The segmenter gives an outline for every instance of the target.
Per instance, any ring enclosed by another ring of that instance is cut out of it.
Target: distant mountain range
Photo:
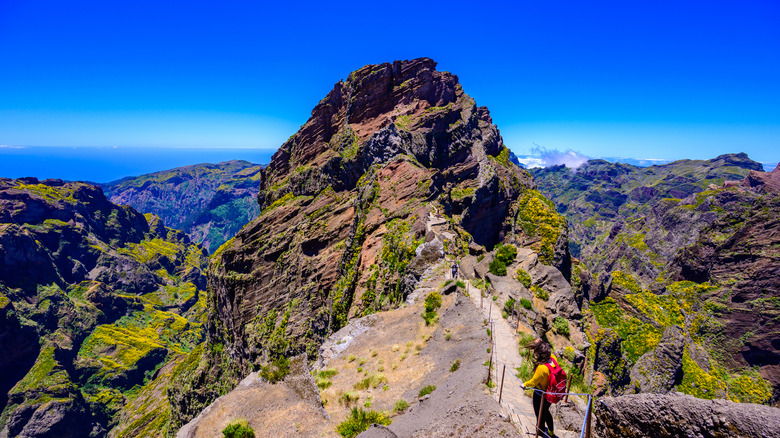
[[[645,168],[593,159],[574,171],[562,166],[531,169],[540,191],[553,201],[569,222],[572,253],[582,264],[575,267],[572,281],[579,284],[597,322],[616,331],[622,338],[623,350],[630,361],[632,351],[644,352],[649,338],[660,339],[664,327],[675,318],[679,318],[686,346],[683,361],[683,391],[705,398],[718,397],[739,398],[747,379],[733,385],[722,371],[759,367],[761,376],[771,382],[775,390],[780,386],[779,348],[776,339],[780,330],[778,298],[780,291],[780,224],[777,213],[780,209],[780,168],[770,173],[762,172],[762,165],[743,154],[726,154],[711,160],[683,160]],[[621,387],[621,372],[610,371],[613,387]],[[766,400],[768,389],[759,384],[751,387]],[[709,376],[707,381],[694,381],[694,376]]]
[[[646,167],[654,165],[661,165],[673,162],[675,160],[661,159],[653,159],[651,158],[643,159],[624,157],[599,157],[598,159],[614,163],[621,163],[628,164],[639,167]],[[513,155],[520,166],[526,168],[549,167],[539,155]],[[773,170],[778,166],[779,162],[760,162],[764,171],[769,172]]]
[[[256,198],[259,188],[260,170],[265,166],[243,161],[235,160],[214,164],[202,164],[187,166],[135,177],[130,177],[102,185],[107,196],[115,203],[129,205],[143,212],[158,215],[168,226],[184,231],[196,242],[201,244],[212,252],[238,232],[240,228],[261,212]]]

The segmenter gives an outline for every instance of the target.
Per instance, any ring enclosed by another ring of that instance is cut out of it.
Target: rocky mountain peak
[[[258,198],[261,205],[267,205],[290,191],[295,195],[311,194],[330,185],[336,190],[353,188],[358,179],[371,165],[387,161],[400,153],[408,154],[425,166],[443,168],[465,160],[468,155],[462,146],[474,144],[473,138],[453,138],[448,134],[460,127],[466,127],[469,131],[486,129],[486,138],[481,142],[479,155],[497,156],[503,150],[503,143],[486,108],[477,108],[473,100],[464,93],[455,75],[437,71],[435,62],[427,57],[419,59],[365,66],[349,74],[346,80],[337,82],[332,91],[316,105],[309,120],[274,155],[261,180],[261,192]],[[287,179],[292,170],[307,177]],[[313,165],[326,171],[307,173]],[[289,190],[279,191],[280,185],[287,185]],[[286,184],[295,180],[306,184]]]
[[[437,71],[435,61],[425,58],[366,66],[352,72],[315,106],[310,119],[277,150],[268,166],[260,171],[258,201],[262,213],[214,253],[209,270],[210,299],[209,342],[220,342],[237,367],[236,375],[207,376],[205,371],[193,374],[193,379],[229,381],[237,375],[282,357],[305,353],[314,358],[322,341],[354,318],[401,306],[413,291],[427,269],[447,254],[453,260],[473,251],[489,250],[498,243],[509,240],[545,249],[543,262],[563,267],[569,263],[565,221],[554,211],[554,206],[535,191],[531,174],[514,164],[486,108],[481,108],[462,90],[455,75]],[[175,402],[176,417],[189,418],[197,412],[197,406]],[[203,389],[197,397],[205,402],[215,395]],[[222,359],[215,355],[203,360],[215,364]]]

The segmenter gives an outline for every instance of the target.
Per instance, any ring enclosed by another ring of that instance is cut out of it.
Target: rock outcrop
[[[704,400],[685,395],[636,394],[617,397],[605,397],[594,403],[595,429],[598,436],[605,438],[637,438],[651,436],[655,438],[696,437],[699,438],[759,438],[780,436],[780,409],[759,405],[718,400]]]
[[[666,394],[676,385],[679,384],[682,376],[682,359],[684,348],[684,339],[682,331],[679,327],[671,326],[666,329],[660,342],[654,350],[646,353],[640,358],[631,370],[631,379],[638,388],[640,392]]]

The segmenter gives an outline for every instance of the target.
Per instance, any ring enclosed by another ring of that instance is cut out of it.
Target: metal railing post
[[[499,399],[498,401],[501,405],[504,382],[505,373],[506,369],[506,365],[503,365],[502,373],[502,377],[500,387]]]

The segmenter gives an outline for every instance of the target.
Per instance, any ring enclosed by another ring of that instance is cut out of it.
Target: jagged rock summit
[[[372,165],[385,163],[403,153],[424,167],[440,170],[429,176],[433,185],[430,192],[435,195],[446,184],[478,177],[481,188],[486,186],[495,172],[487,157],[501,158],[503,167],[509,167],[509,150],[504,151],[503,142],[486,108],[476,106],[474,100],[464,93],[455,75],[435,70],[436,63],[427,57],[413,60],[366,66],[350,74],[346,81],[337,82],[333,90],[313,109],[311,117],[303,127],[280,147],[266,170],[261,175],[261,190],[257,198],[261,206],[268,206],[288,193],[296,196],[317,194],[329,186],[336,191],[351,190]],[[493,245],[498,237],[496,231],[480,225],[481,211],[469,208],[470,215],[464,220],[464,226],[479,243]],[[532,181],[524,171],[515,175],[523,184],[530,185]]]
[[[436,63],[428,58],[365,66],[336,84],[331,92],[315,106],[310,119],[275,153],[269,165],[261,171],[258,200],[263,212],[216,252],[208,273],[212,296],[208,342],[225,344],[225,351],[208,353],[204,365],[192,372],[191,395],[172,394],[172,400],[179,399],[180,419],[192,418],[202,406],[220,394],[208,381],[236,382],[251,369],[276,357],[306,352],[314,358],[322,341],[351,318],[400,305],[432,260],[416,259],[416,248],[434,236],[425,228],[429,217],[440,216],[454,226],[454,232],[445,234],[443,245],[447,254],[466,254],[471,246],[489,248],[513,233],[517,200],[534,186],[529,173],[510,162],[510,155],[486,108],[480,107],[464,92],[455,75],[435,70]],[[219,377],[206,365],[221,362],[227,354],[236,369],[222,369]]]

